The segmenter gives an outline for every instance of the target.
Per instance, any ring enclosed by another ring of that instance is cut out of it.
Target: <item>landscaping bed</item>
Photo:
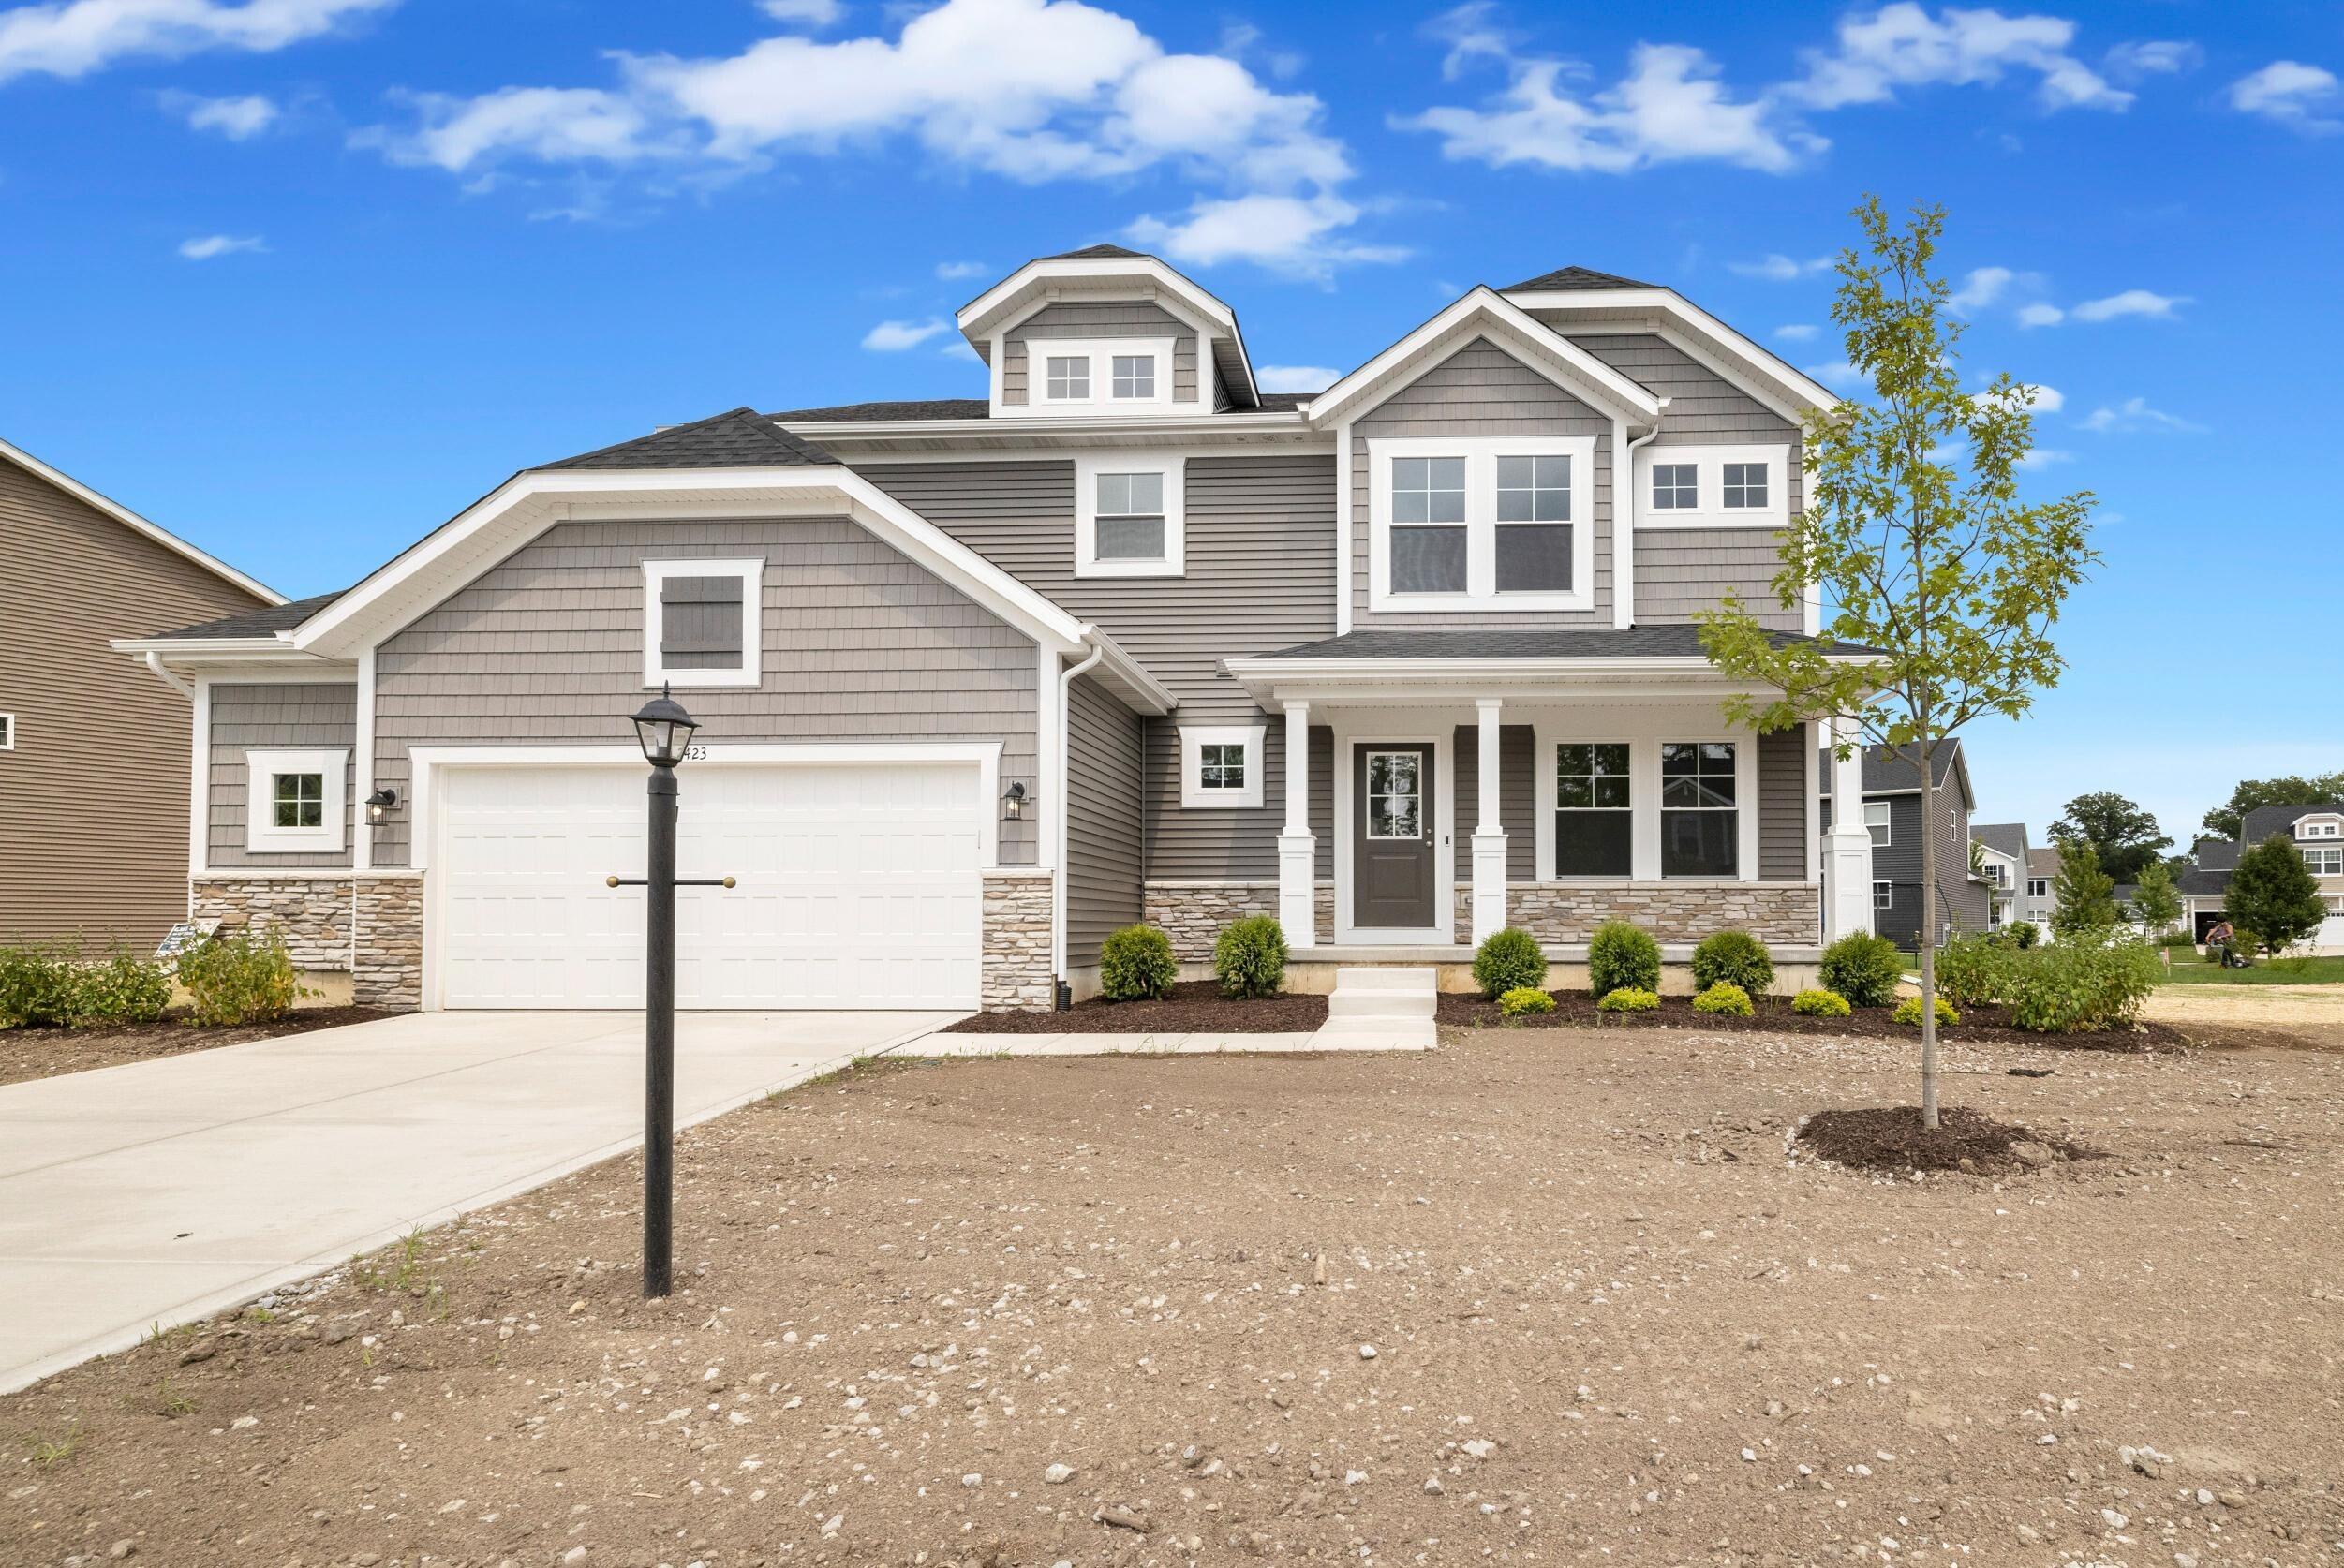
[[[1280,993],[1262,998],[1232,998],[1222,996],[1216,982],[1199,981],[1175,984],[1170,996],[1162,999],[1110,1002],[1096,997],[1062,1012],[979,1013],[948,1027],[945,1032],[1031,1034],[1061,1033],[1269,1033],[1315,1031],[1328,1017],[1328,998],[1323,995]]]
[[[0,1030],[0,1084],[24,1081],[367,1021],[392,1015],[389,1010],[346,1006],[298,1010],[274,1022],[227,1027],[201,1027],[179,1013],[151,1023],[85,1028],[19,1028]]]
[[[1890,1008],[1856,1008],[1844,1017],[1815,1017],[1792,1013],[1789,998],[1769,995],[1753,998],[1752,1017],[1696,1013],[1691,997],[1663,996],[1656,1011],[1602,1013],[1591,992],[1553,992],[1554,1011],[1504,1019],[1496,1002],[1472,994],[1443,993],[1437,1000],[1437,1022],[1457,1028],[1662,1028],[1892,1038],[1919,1043],[1919,1027],[1892,1021]],[[2124,1028],[2054,1035],[2011,1027],[2006,1008],[1981,1004],[1961,1009],[1961,1023],[1939,1028],[1941,1041],[2017,1043],[2047,1047],[2131,1051],[2178,1049],[2192,1043],[2197,1032],[2162,1022],[2145,1022]]]
[[[2021,1173],[2093,1156],[2093,1151],[2056,1137],[2043,1137],[1966,1106],[1941,1106],[1939,1127],[1925,1128],[1918,1105],[1825,1110],[1807,1119],[1796,1132],[1797,1143],[1817,1157],[1853,1169],[1906,1174],[1914,1171],[1956,1171],[1987,1176]]]

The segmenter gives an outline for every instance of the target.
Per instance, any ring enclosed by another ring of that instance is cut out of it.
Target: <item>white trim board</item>
[[[1525,352],[1527,366],[1605,414],[1647,426],[1659,420],[1663,405],[1654,395],[1486,286],[1479,285],[1304,406],[1313,426],[1354,418],[1381,403],[1414,377],[1401,377],[1415,362],[1442,362],[1478,335],[1506,338]]]

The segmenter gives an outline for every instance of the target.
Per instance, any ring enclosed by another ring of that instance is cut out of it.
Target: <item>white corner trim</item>
[[[1595,490],[1596,437],[1590,436],[1370,438],[1369,443],[1369,608],[1375,614],[1585,610],[1595,603]],[[1467,589],[1461,594],[1398,593],[1390,587],[1391,470],[1394,460],[1411,457],[1462,457],[1466,466]],[[1499,456],[1560,455],[1571,458],[1571,589],[1567,591],[1502,592],[1496,581],[1496,463]]]
[[[1354,559],[1359,525],[1353,482],[1353,424],[1346,421],[1336,427],[1336,503],[1339,525],[1337,529],[1335,624],[1337,636],[1347,634],[1353,628]]]
[[[339,851],[344,848],[344,830],[348,809],[346,773],[350,753],[348,747],[298,749],[247,748],[244,754],[246,770],[246,851],[254,853]],[[276,827],[273,821],[274,779],[280,776],[319,774],[321,784],[320,824],[315,827]]]
[[[754,688],[762,681],[762,576],[766,563],[763,557],[718,559],[667,558],[644,560],[642,566],[645,581],[644,646],[645,686],[651,689],[670,685],[681,688]],[[662,660],[664,584],[676,577],[733,577],[742,585],[742,658],[738,669],[684,668],[669,669]]]
[[[1099,453],[1084,452],[1076,457],[1075,572],[1076,577],[1179,577],[1185,575],[1184,527],[1185,457],[1177,451],[1139,451]],[[1098,486],[1102,474],[1153,473],[1163,476],[1164,555],[1157,559],[1099,558],[1097,554]]]
[[[1665,439],[1637,448],[1634,466],[1635,526],[1640,530],[1747,528],[1780,530],[1789,525],[1788,483],[1791,449],[1788,444],[1665,444]],[[1767,465],[1767,504],[1758,507],[1728,507],[1724,500],[1724,471],[1727,465],[1758,463]],[[1697,469],[1697,505],[1692,509],[1658,508],[1654,503],[1653,473],[1656,466],[1688,466]]]
[[[1180,727],[1179,733],[1181,791],[1180,806],[1184,809],[1259,809],[1264,804],[1265,740],[1267,725]],[[1241,745],[1244,748],[1244,785],[1240,788],[1206,788],[1201,776],[1202,747],[1208,745]]]

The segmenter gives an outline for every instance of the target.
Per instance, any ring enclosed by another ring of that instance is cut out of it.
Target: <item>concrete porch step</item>
[[[1328,1027],[1357,1021],[1432,1020],[1437,1005],[1436,975],[1432,969],[1345,967],[1338,969],[1335,986],[1328,998]]]

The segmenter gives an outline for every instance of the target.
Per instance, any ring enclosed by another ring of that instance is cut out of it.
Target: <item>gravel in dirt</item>
[[[1604,1013],[1592,992],[1554,992],[1555,1011],[1506,1020],[1495,1001],[1474,994],[1442,993],[1436,1005],[1439,1024],[1460,1028],[1543,1028],[1698,1029],[1709,1032],[1791,1033],[1838,1038],[1852,1035],[1904,1041],[1918,1048],[1920,1027],[1893,1022],[1891,1008],[1859,1008],[1844,1018],[1813,1017],[1793,1013],[1788,997],[1768,996],[1753,998],[1753,1015],[1747,1018],[1702,1014],[1694,1011],[1690,996],[1663,996],[1659,1009],[1643,1013]],[[1959,1025],[1939,1027],[1940,1041],[1992,1042],[2065,1049],[2143,1051],[2180,1049],[2194,1043],[2200,1030],[2155,1021],[2110,1030],[2050,1036],[2011,1026],[2007,1009],[1995,1006],[1961,1007]]]
[[[271,1023],[225,1028],[200,1027],[181,1013],[151,1024],[85,1028],[14,1028],[0,1030],[0,1084],[29,1080],[367,1021],[391,1015],[387,1010],[345,1006],[297,1010],[288,1017]]]
[[[2039,1138],[2025,1128],[2009,1124],[1965,1106],[1942,1107],[1938,1128],[1925,1128],[1919,1105],[1825,1110],[1809,1118],[1795,1133],[1799,1145],[1817,1157],[1855,1170],[1893,1172],[1957,1170],[1990,1175],[2029,1171],[2063,1161],[2091,1157],[2091,1151],[2056,1138]]]
[[[637,1165],[616,1161],[440,1229],[239,1319],[219,1319],[0,1399],[0,1563],[133,1562],[337,1565],[1181,1564],[1271,1560],[1377,1562],[2315,1564],[2344,1536],[2344,1054],[2314,1050],[2104,1054],[1948,1043],[1946,1102],[2103,1154],[2011,1176],[1853,1173],[1791,1150],[1791,1130],[1812,1112],[1907,1103],[1916,1091],[1910,1042],[1764,1033],[1610,1029],[1457,1034],[1432,1055],[974,1059],[861,1069],[691,1130],[679,1140],[678,1294],[646,1306],[636,1285]]]
[[[1266,998],[1230,998],[1220,994],[1217,981],[1176,983],[1171,995],[1164,999],[1111,1002],[1096,997],[1059,1013],[994,1013],[974,1014],[949,1027],[947,1033],[1136,1033],[1209,1032],[1249,1033],[1312,1031],[1326,1023],[1328,999],[1323,995],[1282,993]]]

